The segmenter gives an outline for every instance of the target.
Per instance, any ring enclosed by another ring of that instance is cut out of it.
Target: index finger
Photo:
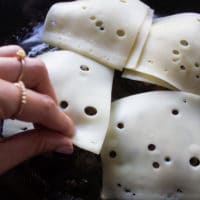
[[[24,50],[19,46],[15,45],[8,45],[6,46],[1,46],[0,49],[0,57],[15,57],[16,56],[16,52],[20,50]]]
[[[53,130],[60,132],[67,136],[72,136],[74,132],[74,128],[72,120],[65,114],[60,109],[52,98],[46,95],[41,94],[27,89],[25,97],[26,97],[26,102],[23,106],[22,113],[18,116],[16,118],[21,120],[30,122],[38,124],[47,128]],[[12,118],[13,115],[17,114],[20,107],[22,103],[22,92],[18,87],[11,83],[6,81],[0,80],[0,93],[4,93],[4,95],[0,95],[0,118]]]
[[[46,67],[42,61],[36,58],[29,58],[27,57],[24,61],[23,72],[23,76],[22,80],[23,80],[27,88],[33,89],[34,90],[40,93],[45,94],[51,96],[56,102],[56,96],[49,78],[48,73]],[[0,78],[7,81],[12,82],[16,82],[19,76],[21,67],[21,63],[19,61],[16,57],[0,57]]]
[[[27,102],[24,107],[23,111],[19,117],[19,119],[33,122],[34,123],[41,125],[50,129],[58,131],[66,135],[71,136],[72,136],[74,132],[74,128],[72,120],[58,107],[53,99],[46,95],[40,94],[30,90],[27,90]]]

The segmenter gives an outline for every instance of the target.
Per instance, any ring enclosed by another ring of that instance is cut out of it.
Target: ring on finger
[[[17,51],[16,54],[17,57],[20,62],[20,70],[19,75],[17,79],[18,82],[22,80],[24,71],[25,61],[26,54],[24,50],[22,49],[21,49]]]
[[[21,95],[20,103],[18,107],[17,111],[14,115],[13,114],[11,118],[14,119],[20,116],[23,111],[24,107],[27,102],[27,99],[26,88],[23,82],[21,81],[18,82],[13,84],[16,86],[16,87],[20,89]]]

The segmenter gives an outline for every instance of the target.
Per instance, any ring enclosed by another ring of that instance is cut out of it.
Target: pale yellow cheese
[[[155,21],[151,29],[150,33],[139,62],[136,66],[134,62],[131,68],[138,72],[148,74],[164,81],[176,88],[180,90],[198,94],[200,95],[200,33],[200,21],[199,23],[200,14],[194,13],[183,13],[158,19]]]
[[[126,69],[134,69],[134,66],[137,66],[139,60],[144,47],[146,41],[148,37],[149,33],[151,29],[153,18],[154,11],[150,9],[149,10],[140,30],[137,36],[136,41],[132,49],[132,50],[131,54],[130,54],[126,64],[124,67]]]
[[[101,155],[103,166],[103,184],[102,199],[128,200],[132,199],[141,200],[196,200],[200,199],[199,185],[200,181],[200,96],[189,93],[179,92],[159,91],[157,92],[150,92],[136,95],[124,98],[112,103],[110,124]]]
[[[149,24],[153,14],[149,14],[150,10],[148,6],[138,0],[81,0],[79,1],[60,3],[54,4],[49,11],[46,18],[44,31],[42,36],[42,40],[54,46],[75,51],[81,54],[89,57],[116,69],[122,70],[125,65],[130,54],[135,44],[138,34],[144,22],[143,35],[140,40],[141,41],[140,50],[142,45],[149,30]],[[146,20],[148,21],[146,26]]]
[[[74,122],[76,131],[72,142],[79,147],[98,154],[100,151],[106,134],[109,122],[111,99],[111,93],[113,77],[113,70],[106,67],[94,61],[75,53],[67,51],[56,51],[43,54],[39,57],[45,64],[49,73],[49,76],[56,94],[58,101],[58,103],[61,108]]]
[[[72,119],[75,124],[75,135],[72,139],[74,144],[86,150],[99,154],[106,134],[109,122],[111,101],[111,94],[113,77],[114,71],[94,61],[73,52],[67,51],[56,51],[54,52],[49,52],[39,56],[39,57],[45,64],[49,73],[49,77],[55,91],[58,100],[58,104],[63,111]],[[33,124],[16,120],[5,120],[4,127],[2,135],[5,137],[11,136],[27,130],[33,129]]]

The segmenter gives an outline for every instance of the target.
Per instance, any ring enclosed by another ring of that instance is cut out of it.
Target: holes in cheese
[[[155,20],[153,24],[148,38],[145,45],[139,61],[136,66],[134,62],[132,70],[141,73],[137,75],[143,74],[152,76],[156,78],[155,81],[158,85],[162,84],[160,80],[162,80],[169,85],[180,90],[196,94],[200,94],[200,77],[199,79],[200,72],[198,67],[200,62],[199,52],[200,50],[200,40],[199,35],[200,29],[199,22],[195,19],[199,18],[200,14],[194,13],[183,13],[162,18]],[[150,76],[146,76],[147,80]],[[147,62],[151,60],[152,62]]]
[[[180,61],[180,59],[178,58],[174,58],[171,60],[175,63],[179,63]]]
[[[148,147],[149,152],[150,151],[154,151],[156,148],[157,147],[153,144],[149,144]]]
[[[47,67],[48,73],[53,86],[60,106],[67,115],[74,121],[76,130],[75,136],[73,139],[74,144],[82,148],[95,153],[99,153],[108,127],[110,112],[111,94],[113,75],[113,70],[110,69],[94,61],[75,53],[67,51],[56,51],[43,54],[39,57],[44,62]]]
[[[96,16],[92,15],[94,16],[90,16],[91,21],[92,20],[95,20],[96,18]]]
[[[182,70],[186,70],[186,67],[183,65],[181,65],[180,68]]]
[[[198,167],[200,164],[200,162],[199,158],[195,157],[192,157],[190,160],[190,165],[194,167]]]
[[[22,127],[21,130],[24,131],[28,130],[28,127]]]
[[[85,65],[81,65],[80,68],[82,71],[89,71],[89,67]]]
[[[186,40],[181,40],[180,43],[180,45],[184,47],[188,47],[189,46],[189,42]]]
[[[125,200],[134,199],[132,193],[136,194],[137,199],[145,200],[154,199],[162,200],[169,199],[193,199],[194,196],[199,198],[199,189],[198,185],[200,181],[200,137],[199,133],[200,127],[200,96],[194,94],[182,92],[160,91],[139,94],[120,99],[112,103],[109,129],[102,149],[101,155],[103,167],[103,186],[102,195],[104,199],[121,199]],[[116,126],[122,119],[126,124],[122,134],[118,134],[119,130]],[[109,155],[113,149],[118,155],[113,159]],[[178,117],[172,114],[172,110],[180,111]],[[126,187],[129,191],[125,192]],[[187,99],[187,103],[183,102]]]
[[[187,103],[187,99],[185,97],[183,100],[184,103]]]
[[[117,185],[118,187],[122,187],[122,186],[119,182]]]
[[[131,199],[131,196],[135,196],[136,194],[128,188],[123,186],[119,183],[117,183],[117,187],[121,189],[123,191],[121,192],[128,193],[129,193]]]
[[[171,162],[171,158],[168,156],[167,157],[166,156],[164,160],[166,160],[164,161],[168,163]]]
[[[178,115],[179,114],[179,110],[177,109],[173,109],[172,112],[173,115]]]
[[[177,190],[177,193],[183,193],[183,192],[179,187]]]
[[[100,31],[104,31],[105,29],[103,23],[104,22],[99,20],[95,22],[97,23],[96,24],[97,28],[99,28]]]
[[[57,3],[52,6],[49,11],[46,18],[44,31],[42,35],[42,40],[54,46],[64,49],[70,49],[107,65],[116,69],[122,70],[125,65],[132,50],[134,49],[137,37],[140,32],[141,28],[146,20],[150,8],[139,0],[124,1],[116,0],[87,0],[83,1],[77,1],[61,3]],[[143,29],[143,34],[141,43],[144,43],[144,37],[146,39],[149,28],[145,26]],[[148,16],[148,20],[153,17]],[[53,20],[55,23],[51,24]]]
[[[110,158],[114,159],[112,158],[116,158],[117,154],[116,151],[112,150],[112,152],[111,150],[109,154]]]
[[[83,10],[87,9],[87,6],[83,6],[81,7]]]
[[[156,169],[160,168],[160,164],[157,162],[153,162],[152,166],[154,166],[152,167]]]
[[[122,37],[126,36],[125,35],[125,31],[122,29],[118,29],[116,32],[117,36]]]
[[[124,123],[120,122],[117,124],[117,128],[120,129],[124,129]]]
[[[65,101],[61,101],[60,103],[60,107],[63,109],[66,109],[68,106],[68,102],[64,100]]]
[[[173,54],[178,55],[181,53],[177,50],[173,50]]]
[[[124,190],[125,192],[130,193],[132,191],[130,189],[126,188]]]
[[[195,61],[194,66],[198,68],[199,66],[200,68],[200,65],[197,61],[196,63]]]
[[[91,106],[87,106],[84,110],[86,114],[86,115],[91,116],[93,116],[97,114],[97,109],[96,108]]]
[[[96,21],[96,25],[97,27],[101,27],[103,24],[103,22],[101,21]]]

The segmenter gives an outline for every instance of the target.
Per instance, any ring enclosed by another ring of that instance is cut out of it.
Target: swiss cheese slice
[[[42,36],[42,40],[54,46],[75,51],[80,53],[116,69],[120,70],[124,67],[131,52],[135,44],[137,36],[144,22],[145,24],[140,41],[143,45],[144,39],[149,31],[149,23],[151,20],[152,16],[149,12],[150,8],[139,0],[80,0],[78,1],[61,3],[57,3],[52,6],[49,11],[46,18],[44,31]],[[138,44],[136,49],[141,49],[142,45]],[[147,18],[147,24],[145,22]]]
[[[102,195],[103,199],[115,199],[128,200],[132,199],[143,200],[195,200],[200,199],[199,182],[200,184],[200,96],[194,94],[182,92],[162,91],[156,91],[135,95],[118,100],[111,104],[111,117],[110,124],[101,155],[103,164],[103,188]]]
[[[4,137],[8,137],[21,133],[25,131],[34,129],[34,127],[32,123],[24,122],[25,121],[15,120],[7,119],[5,120],[4,121],[2,135]]]
[[[75,136],[73,139],[74,144],[84,149],[98,154],[100,151],[106,134],[109,122],[111,99],[111,94],[113,75],[113,70],[110,69],[94,61],[72,52],[66,51],[56,51],[44,54],[39,57],[45,64],[48,70],[50,79],[56,93],[59,105],[64,112],[71,117],[75,124],[76,131]]]
[[[200,94],[200,33],[200,14],[192,13],[184,13],[161,18],[156,20],[153,25],[151,29],[150,33],[139,62],[137,65],[129,63],[129,65],[132,65],[132,68],[138,72],[148,74],[155,77],[164,81],[168,83],[174,87],[184,91],[193,93]]]

